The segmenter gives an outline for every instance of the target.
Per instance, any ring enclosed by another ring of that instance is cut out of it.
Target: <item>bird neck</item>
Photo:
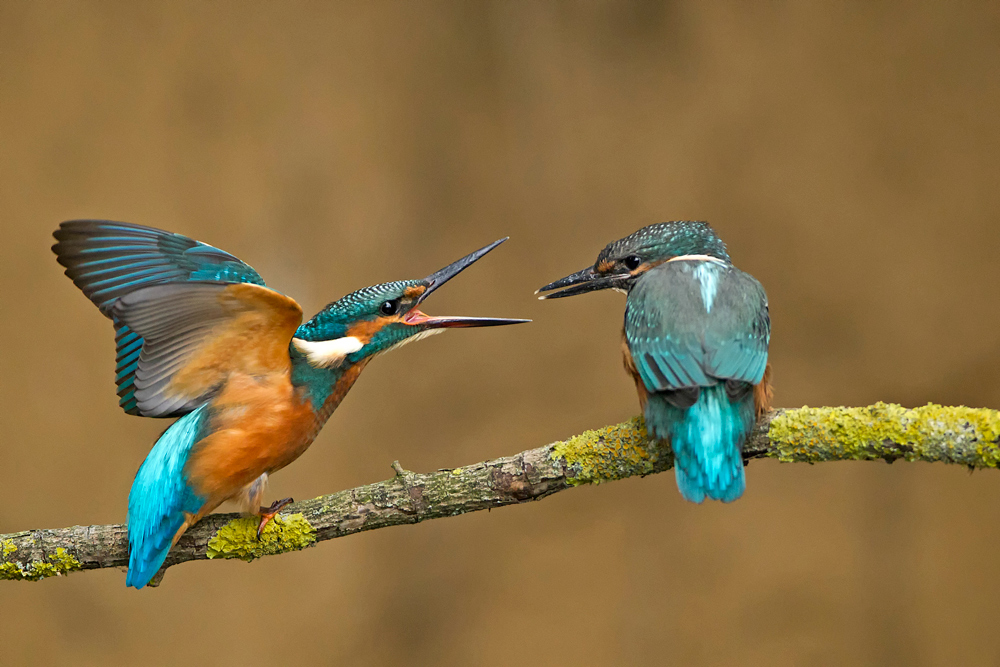
[[[290,380],[294,388],[303,394],[310,403],[313,411],[320,415],[323,422],[334,411],[351,387],[368,361],[367,357],[355,363],[348,363],[327,367],[319,367],[310,363],[307,357],[292,346],[290,350],[291,364],[291,375]]]

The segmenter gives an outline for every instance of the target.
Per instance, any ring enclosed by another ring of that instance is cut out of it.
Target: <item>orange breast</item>
[[[265,472],[270,473],[280,469],[300,456],[316,436],[316,416],[307,400],[292,385],[287,374],[272,374],[261,377],[241,375],[231,376],[221,393],[212,400],[212,433],[195,446],[186,469],[189,481],[197,492],[210,500],[205,505],[218,505]]]
[[[208,498],[198,517],[214,510],[220,504],[233,496],[264,473],[274,473],[298,458],[311,444],[326,421],[342,400],[366,364],[362,362],[345,370],[320,410],[315,411],[304,390],[293,386],[288,373],[273,373],[261,376],[232,374],[223,389],[212,401],[211,433],[195,446],[185,470],[189,481],[198,494]]]

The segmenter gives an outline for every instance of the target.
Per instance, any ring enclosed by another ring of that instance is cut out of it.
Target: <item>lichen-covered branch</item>
[[[192,559],[235,558],[246,560],[301,549],[321,541],[364,531],[532,501],[577,485],[603,482],[661,472],[673,466],[670,450],[648,441],[641,418],[628,421],[515,455],[425,474],[408,472],[394,462],[395,476],[389,480],[295,503],[267,526],[260,541],[255,537],[256,519],[229,514],[210,515],[186,533],[170,553],[163,569]],[[744,448],[745,459],[769,457],[788,462],[814,462],[838,460],[934,461],[960,464],[975,468],[996,468],[1000,462],[1000,411],[931,405],[913,409],[880,403],[864,408],[804,408],[773,411],[763,418]],[[35,580],[80,570],[127,566],[127,528],[118,524],[29,531],[0,535],[0,579]]]

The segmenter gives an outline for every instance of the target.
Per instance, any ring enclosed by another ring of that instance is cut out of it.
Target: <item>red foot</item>
[[[293,499],[289,497],[284,499],[273,502],[270,507],[260,507],[260,512],[261,520],[257,532],[257,539],[260,540],[263,531],[268,522],[272,520],[282,508],[292,503]]]

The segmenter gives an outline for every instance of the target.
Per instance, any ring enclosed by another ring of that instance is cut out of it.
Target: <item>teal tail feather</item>
[[[203,438],[207,423],[207,406],[203,406],[175,421],[158,440],[138,471],[130,492],[128,515],[129,563],[126,585],[140,589],[146,586],[162,565],[171,547],[173,538],[185,521],[185,512],[195,515],[206,501],[194,492],[187,483],[184,473],[184,467],[193,446]]]
[[[745,475],[741,452],[744,441],[751,431],[754,423],[753,393],[731,402],[722,384],[702,388],[697,402],[689,408],[679,408],[654,393],[650,396],[646,408],[646,420],[654,437],[669,440],[675,457],[675,477],[680,494],[688,501],[700,503],[707,498],[724,502],[731,502],[741,497],[745,489]]]

